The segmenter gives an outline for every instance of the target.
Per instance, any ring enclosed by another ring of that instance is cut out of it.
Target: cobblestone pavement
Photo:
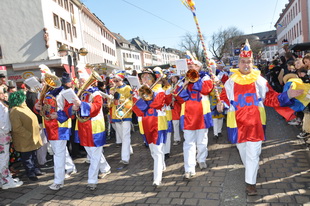
[[[18,188],[7,190],[0,190],[0,205],[46,205],[50,206],[57,205],[142,205],[236,205],[273,205],[310,205],[310,192],[309,153],[303,141],[295,138],[299,131],[297,127],[287,125],[284,120],[271,109],[267,109],[267,141],[263,143],[257,187],[259,196],[250,197],[245,195],[244,170],[236,147],[227,142],[225,129],[221,138],[216,142],[213,138],[212,130],[209,131],[209,155],[207,159],[208,168],[204,170],[196,169],[196,177],[189,181],[184,181],[182,175],[184,171],[183,164],[182,145],[172,146],[171,157],[166,161],[167,169],[163,174],[163,183],[161,187],[157,188],[152,187],[152,171],[153,161],[148,150],[137,132],[133,133],[132,140],[134,153],[131,157],[130,164],[123,169],[119,163],[120,157],[120,150],[112,142],[105,146],[104,153],[112,169],[112,173],[99,181],[97,190],[91,192],[86,189],[88,165],[85,161],[85,157],[74,160],[79,172],[65,181],[65,187],[58,191],[52,191],[47,188],[53,181],[53,169],[47,170],[48,174],[39,177],[39,181],[35,183],[29,182],[25,177],[21,178],[25,184]]]

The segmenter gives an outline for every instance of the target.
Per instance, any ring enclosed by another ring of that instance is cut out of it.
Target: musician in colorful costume
[[[121,149],[121,159],[120,163],[125,164],[129,164],[130,156],[132,151],[131,142],[131,130],[132,112],[131,108],[132,104],[132,90],[130,86],[123,83],[125,76],[125,71],[119,71],[114,74],[112,81],[116,85],[111,89],[115,91],[114,96],[114,101],[111,102],[111,111],[112,121],[115,125],[116,136],[120,139],[122,144]]]
[[[164,155],[163,148],[166,141],[168,128],[166,114],[164,110],[165,100],[165,93],[163,89],[161,84],[154,85],[156,77],[152,70],[148,69],[143,71],[138,75],[144,85],[148,85],[145,87],[149,87],[153,86],[152,90],[153,94],[147,98],[151,100],[145,100],[137,96],[133,98],[135,103],[133,110],[138,116],[142,117],[142,121],[138,123],[141,131],[142,129],[142,133],[146,142],[149,146],[154,163],[153,186],[157,187],[161,184],[162,178],[162,173],[165,168]],[[141,93],[141,89],[138,95],[145,96]]]
[[[81,94],[81,100],[74,100],[72,104],[66,104],[65,109],[66,113],[72,118],[76,115],[80,117],[77,121],[76,126],[76,130],[75,141],[84,147],[90,159],[90,164],[88,172],[88,183],[87,188],[90,190],[95,190],[97,186],[99,169],[102,172],[110,173],[111,168],[107,162],[103,154],[103,146],[106,142],[105,124],[102,109],[103,100],[98,88],[91,85],[87,85],[90,78],[86,71],[83,70],[79,75],[80,87],[85,86],[85,91],[87,92]]]
[[[225,108],[228,108],[227,113],[227,120],[228,136],[229,140],[237,146],[242,162],[245,167],[245,173],[246,191],[248,195],[257,195],[256,185],[256,181],[259,164],[259,158],[261,151],[262,142],[265,138],[266,117],[264,105],[272,107],[285,106],[289,106],[292,102],[291,98],[298,96],[302,93],[302,90],[288,90],[288,92],[280,93],[275,92],[265,79],[260,74],[260,70],[253,70],[253,58],[249,43],[248,43],[247,39],[245,45],[239,56],[239,68],[231,70],[233,73],[225,84],[220,96],[221,101],[217,104],[218,111],[222,112],[225,103]]]
[[[173,134],[173,145],[176,146],[181,142],[180,129],[180,121],[181,105],[176,99],[173,95],[172,95],[171,104],[170,102],[172,115]],[[183,81],[182,83],[179,79],[181,78],[177,75],[172,73],[171,78],[172,86],[175,91],[176,91],[181,87],[182,87]],[[174,91],[171,91],[172,94]]]
[[[181,115],[180,120],[181,128],[184,132],[184,138],[185,140],[183,144],[184,162],[185,173],[184,176],[185,179],[189,179],[196,174],[195,170],[196,162],[197,161],[201,170],[207,167],[206,160],[208,153],[207,144],[208,146],[208,128],[213,126],[212,118],[211,114],[209,96],[208,96],[213,89],[213,82],[208,75],[201,71],[202,65],[199,61],[193,58],[189,58],[191,59],[187,59],[188,69],[192,71],[195,70],[199,73],[196,82],[189,82],[185,77],[185,81],[183,87],[185,87],[176,98],[180,103],[184,103],[181,108]],[[197,149],[197,155],[195,154]]]
[[[64,181],[67,169],[67,176],[77,172],[75,165],[72,160],[69,154],[67,147],[67,142],[70,138],[71,132],[71,118],[68,118],[66,114],[63,110],[64,109],[65,99],[62,97],[61,92],[66,89],[72,86],[72,82],[71,78],[69,74],[65,72],[63,75],[61,80],[62,86],[54,89],[46,94],[43,100],[42,106],[40,100],[35,104],[35,112],[39,113],[44,108],[49,108],[49,110],[44,109],[43,120],[43,124],[44,132],[47,138],[50,143],[54,153],[53,157],[54,165],[54,183],[48,187],[52,190],[57,190],[61,189],[64,185]]]
[[[170,105],[172,100],[171,87],[166,78],[167,78],[167,74],[166,76],[167,71],[164,75],[164,71],[159,67],[155,67],[153,70],[157,79],[161,77],[162,76],[163,77],[161,81],[158,82],[158,84],[162,84],[162,89],[164,90],[165,94],[165,105],[164,109],[166,113],[167,123],[168,124],[167,135],[166,141],[163,149],[164,149],[165,160],[169,158],[170,158],[171,144],[171,137],[173,129],[172,120],[172,113]]]

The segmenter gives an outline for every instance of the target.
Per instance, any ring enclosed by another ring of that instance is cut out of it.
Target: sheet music
[[[70,103],[73,103],[73,101],[79,99],[78,97],[72,88],[68,89],[67,89],[61,92],[62,96]]]
[[[180,60],[175,60],[176,68],[176,72],[178,75],[182,75],[186,74],[186,73],[188,69],[186,59],[178,59]]]
[[[33,90],[36,91],[36,90],[40,90],[42,87],[41,83],[36,79],[37,78],[33,76],[31,77],[26,79],[24,82],[26,84]]]
[[[126,77],[129,82],[132,89],[132,90],[139,89],[141,86],[139,79],[137,76],[126,76]]]

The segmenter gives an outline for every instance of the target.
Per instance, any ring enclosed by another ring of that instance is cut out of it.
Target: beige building
[[[275,26],[277,30],[278,43],[278,47],[281,48],[282,41],[285,39],[288,40],[289,44],[291,45],[309,42],[310,40],[310,0],[289,0],[289,2],[282,11],[279,18],[276,23]]]

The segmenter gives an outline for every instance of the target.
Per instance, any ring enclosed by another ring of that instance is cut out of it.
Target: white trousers
[[[65,159],[66,159],[65,166],[65,170],[68,172],[73,172],[71,171],[76,170],[76,167],[70,155],[67,147],[66,146],[66,150]]]
[[[171,137],[172,133],[170,132],[168,132],[167,135],[166,144],[165,142],[164,146],[163,150],[164,148],[164,154],[169,154],[171,150]]]
[[[224,118],[213,118],[213,122],[214,126],[213,127],[213,131],[215,136],[218,136],[219,133],[222,133],[223,119]]]
[[[67,142],[67,140],[50,140],[50,143],[52,148],[54,152],[53,158],[54,162],[54,183],[57,184],[62,184],[64,183],[65,175],[65,170],[67,169],[67,171],[73,171],[75,168],[75,166],[70,156],[66,146]],[[68,169],[66,168],[66,164],[70,165],[70,170]]]
[[[183,144],[184,162],[185,173],[186,172],[196,173],[195,172],[196,160],[198,163],[202,162],[206,162],[206,159],[208,155],[208,148],[207,150],[208,142],[208,129],[201,129],[199,130],[184,130],[184,138],[185,140]],[[196,154],[196,147],[197,149],[197,157]]]
[[[163,170],[167,169],[166,168],[164,159],[164,155],[163,150],[164,144],[157,145],[152,143],[148,145],[151,153],[151,155],[154,161],[153,176],[153,181],[158,185],[160,184],[162,180],[162,176]]]
[[[54,152],[53,158],[54,160],[54,183],[57,184],[63,184],[65,179],[65,169],[66,162],[67,158],[68,160],[74,167],[75,169],[75,166],[69,154],[67,147],[67,140],[50,140],[50,143]],[[68,156],[66,155],[66,151],[68,152]]]
[[[100,173],[105,173],[109,171],[110,169],[111,171],[111,168],[107,161],[106,160],[104,154],[102,153],[100,160],[100,168],[99,166]]]
[[[121,150],[121,160],[128,162],[129,162],[130,156],[131,150],[132,152],[131,143],[131,122],[129,121],[125,121],[121,122],[116,122],[115,124],[116,132],[116,136],[118,136],[121,140],[122,145]]]
[[[121,144],[122,143],[121,138],[117,131],[116,127],[116,123],[111,123],[111,125],[115,132],[116,138],[116,144]]]
[[[259,157],[261,153],[262,140],[258,142],[251,142],[237,143],[236,145],[239,151],[240,156],[243,164],[245,168],[245,182],[249,184],[256,184],[257,174],[259,167]]]
[[[90,158],[90,164],[88,172],[88,184],[96,184],[98,183],[98,179],[99,169],[101,170],[102,167],[103,171],[105,168],[103,167],[110,167],[107,162],[102,152],[103,152],[103,147],[90,147],[84,146],[85,149]]]
[[[173,125],[174,137],[174,141],[181,141],[180,134],[180,121],[178,120],[172,120]]]

